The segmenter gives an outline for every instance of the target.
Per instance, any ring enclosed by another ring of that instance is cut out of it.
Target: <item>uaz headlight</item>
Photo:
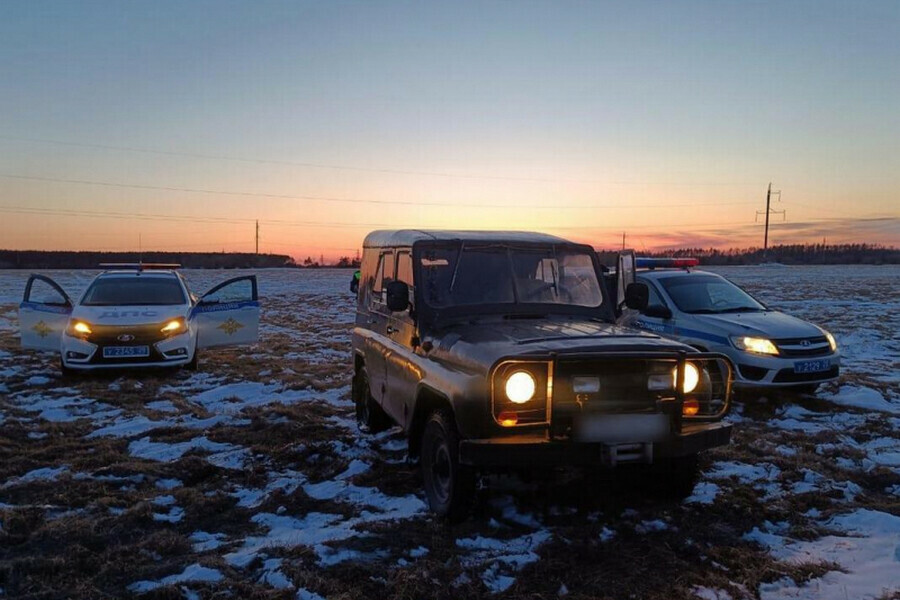
[[[650,375],[648,379],[648,389],[658,391],[676,389],[678,373],[677,367],[669,373],[658,373]],[[687,394],[693,392],[697,387],[701,379],[700,371],[697,366],[692,363],[688,362],[685,365],[685,369],[683,387],[683,393]]]
[[[516,371],[507,378],[505,385],[505,392],[508,399],[515,404],[523,404],[529,401],[534,397],[536,389],[536,382],[534,376],[526,371]]]

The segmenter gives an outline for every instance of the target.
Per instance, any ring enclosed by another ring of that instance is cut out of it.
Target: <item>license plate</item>
[[[826,360],[811,360],[813,361],[794,362],[794,373],[811,373],[825,371],[829,370],[831,364]]]
[[[662,414],[598,414],[594,415],[584,415],[575,422],[573,434],[577,442],[598,442],[608,444],[639,443],[645,443],[658,441],[666,437],[670,429],[670,420],[668,415]]]
[[[140,357],[149,357],[149,346],[117,346],[115,347],[103,347],[103,354],[104,358]]]

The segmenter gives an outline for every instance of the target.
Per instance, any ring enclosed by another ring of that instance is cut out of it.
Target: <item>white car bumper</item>
[[[60,349],[62,362],[65,368],[81,370],[100,370],[122,368],[161,367],[175,367],[190,363],[196,350],[194,338],[189,331],[146,346],[148,351],[147,355],[136,357],[115,357],[105,356],[101,346],[79,338],[63,335]]]

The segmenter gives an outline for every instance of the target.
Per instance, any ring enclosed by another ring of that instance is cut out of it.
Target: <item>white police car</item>
[[[115,265],[119,269],[102,272],[92,281],[78,302],[74,303],[58,284],[48,277],[35,274],[28,279],[19,312],[21,343],[24,348],[60,352],[62,372],[129,367],[153,367],[186,366],[196,368],[199,349],[228,345],[254,343],[258,340],[259,312],[257,281],[254,275],[235,278],[221,283],[199,298],[193,295],[181,275],[173,269],[179,265],[139,265]]]
[[[630,323],[634,326],[680,341],[705,351],[722,353],[729,357],[737,367],[734,384],[739,387],[792,387],[812,392],[819,384],[839,378],[840,356],[835,339],[828,331],[795,317],[770,309],[724,277],[710,272],[698,271],[689,268],[699,263],[696,259],[652,259],[636,258],[635,265],[639,269],[635,274],[637,282],[646,284],[649,289],[648,307]]]

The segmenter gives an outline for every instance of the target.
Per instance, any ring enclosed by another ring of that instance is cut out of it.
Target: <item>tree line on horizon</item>
[[[699,258],[701,265],[751,265],[771,262],[792,265],[867,264],[871,265],[900,264],[900,249],[876,244],[854,243],[856,244],[795,244],[771,246],[767,251],[757,247],[720,249],[716,248],[685,248],[651,252],[645,251],[636,251],[637,255],[655,258]],[[602,264],[615,265],[619,250],[599,250],[598,254]]]
[[[299,262],[285,254],[168,252],[124,252],[0,250],[0,269],[99,269],[101,263],[173,263],[185,268],[225,269],[256,268],[359,268],[359,258],[344,256],[329,264],[322,256],[318,261],[309,256]],[[694,257],[700,259],[701,265],[749,265],[772,262],[790,265],[843,264],[900,264],[900,248],[863,243],[859,244],[798,244],[772,246],[765,254],[762,248],[685,248],[651,252],[638,250],[637,255],[657,258],[674,257]],[[619,250],[597,250],[602,264],[615,265]]]

